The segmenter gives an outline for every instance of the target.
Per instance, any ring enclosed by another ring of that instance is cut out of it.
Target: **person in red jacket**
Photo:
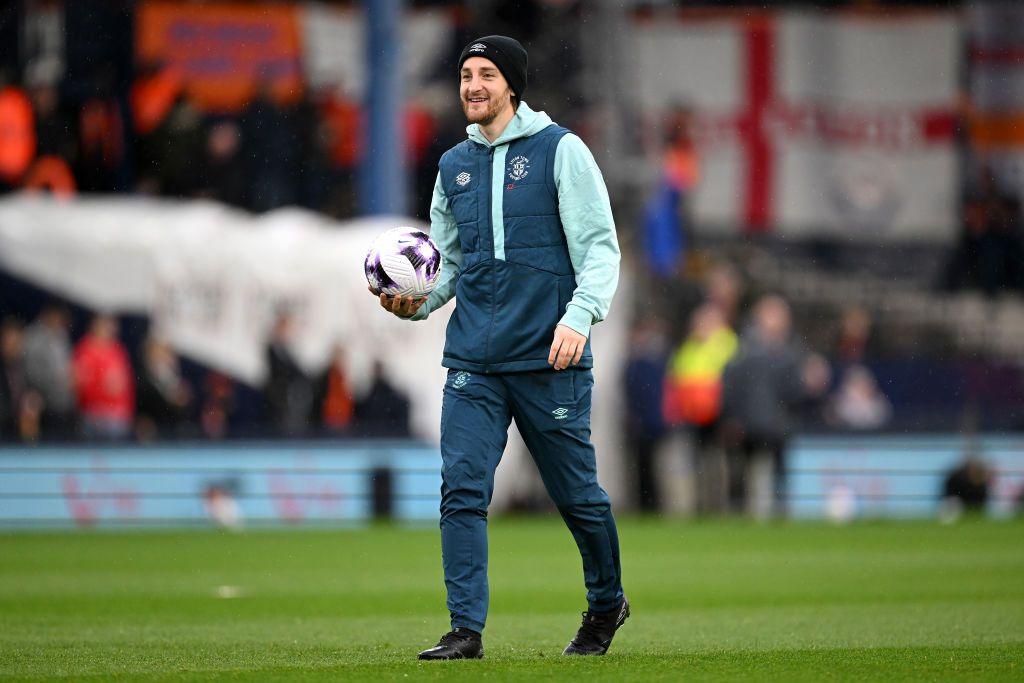
[[[31,102],[24,89],[0,82],[0,186],[10,187],[17,184],[28,169],[36,153],[35,121]]]
[[[118,339],[118,324],[113,316],[98,313],[92,320],[89,331],[76,346],[73,357],[74,376],[79,409],[84,437],[92,439],[121,440],[130,434],[135,412],[135,395],[133,375],[128,354]]]

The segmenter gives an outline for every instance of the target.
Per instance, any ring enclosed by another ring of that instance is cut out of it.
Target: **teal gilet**
[[[457,226],[463,261],[455,292],[456,305],[448,325],[442,365],[449,368],[486,373],[532,371],[550,368],[548,358],[555,328],[573,295],[576,282],[563,227],[559,217],[557,189],[553,175],[557,144],[569,130],[553,124],[532,135],[511,141],[506,152],[502,185],[502,244],[496,245],[492,215],[492,164],[495,149],[467,139],[443,154],[439,165],[442,184]],[[578,367],[593,367],[589,339]]]

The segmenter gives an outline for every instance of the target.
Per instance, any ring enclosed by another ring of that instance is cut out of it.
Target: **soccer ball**
[[[411,227],[399,227],[384,232],[372,244],[366,256],[364,265],[366,278],[371,287],[388,295],[419,298],[427,296],[435,287],[441,272],[441,256],[439,250],[426,233]]]

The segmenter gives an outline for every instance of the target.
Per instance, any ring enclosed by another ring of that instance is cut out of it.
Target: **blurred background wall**
[[[903,2],[776,3],[770,8],[723,2],[524,1],[356,3],[17,0],[0,8],[0,349],[0,434],[8,464],[0,483],[9,500],[50,500],[67,516],[69,453],[91,478],[115,465],[120,448],[140,448],[162,464],[188,448],[226,444],[242,464],[253,443],[277,448],[281,460],[263,466],[259,495],[274,498],[267,472],[366,447],[351,466],[371,473],[355,489],[372,515],[374,470],[394,462],[369,443],[420,441],[425,473],[436,469],[445,310],[414,326],[389,318],[364,291],[360,264],[371,237],[390,226],[425,225],[439,155],[465,137],[454,72],[458,52],[473,37],[502,32],[522,40],[530,55],[529,104],[580,135],[595,153],[609,187],[623,254],[623,278],[609,319],[594,328],[597,382],[593,427],[605,485],[618,505],[652,512],[835,515],[934,514],[964,505],[1012,515],[1023,490],[1024,246],[1020,230],[1024,100],[1024,13],[1011,2]],[[545,509],[547,504],[522,443],[513,438],[500,471],[495,504],[509,510]],[[20,479],[44,452],[55,457],[46,482]],[[182,483],[193,515],[204,515],[204,487]],[[139,506],[108,507],[109,519],[144,517]],[[98,487],[97,497],[117,500],[116,486]],[[244,506],[257,494],[233,491]]]

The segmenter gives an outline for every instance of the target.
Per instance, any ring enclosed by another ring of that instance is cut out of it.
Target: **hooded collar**
[[[514,116],[510,121],[500,136],[492,143],[484,136],[478,123],[470,124],[466,129],[469,139],[487,147],[494,147],[511,142],[513,140],[533,135],[555,122],[543,111],[537,112],[531,109],[526,102],[521,101]]]

